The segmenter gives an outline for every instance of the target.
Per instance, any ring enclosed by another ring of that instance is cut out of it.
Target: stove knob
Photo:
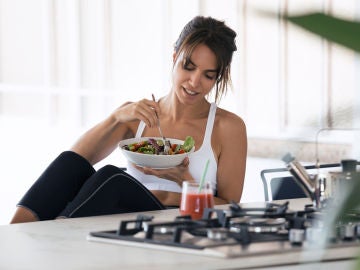
[[[339,229],[340,237],[343,240],[350,240],[354,239],[355,235],[355,225],[352,223],[347,223],[349,224],[345,224],[341,225]]]
[[[305,236],[304,230],[302,229],[290,229],[289,234],[289,240],[291,244],[296,245],[301,245],[303,243]]]
[[[308,242],[315,243],[323,237],[323,231],[319,228],[310,227],[306,228],[306,239]]]
[[[338,228],[336,226],[332,226],[329,228],[328,235],[328,239],[332,242],[336,242],[338,239]]]
[[[360,238],[360,223],[357,223],[355,226],[355,231],[357,238]]]

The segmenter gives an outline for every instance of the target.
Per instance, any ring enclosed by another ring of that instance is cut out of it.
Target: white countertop
[[[301,255],[296,253],[237,258],[226,259],[167,251],[117,245],[88,241],[86,236],[92,231],[114,230],[118,227],[120,220],[133,219],[138,213],[102,216],[85,218],[75,218],[0,226],[0,269],[121,269],[173,269],[180,268],[188,270],[193,269],[245,269],[256,264],[265,267],[271,265],[276,265],[277,261],[285,256],[291,256],[290,260],[295,263],[301,261]],[[341,261],[305,264],[281,267],[270,267],[265,269],[353,269],[354,261],[350,260]],[[178,215],[178,209],[147,212],[152,215],[158,220],[171,220]],[[290,209],[298,210],[302,208],[305,203],[309,203],[308,199],[290,200]],[[245,206],[263,205],[263,203],[256,204],[252,203]],[[218,208],[227,208],[227,206],[222,206]]]

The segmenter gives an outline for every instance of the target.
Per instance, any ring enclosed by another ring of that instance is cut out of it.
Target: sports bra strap
[[[211,134],[213,129],[214,121],[216,113],[216,107],[217,109],[216,103],[211,103],[210,108],[210,110],[207,121],[206,129],[203,142],[207,141],[211,139]],[[143,132],[145,128],[145,122],[141,121],[140,121],[135,137],[135,138],[139,138],[142,137]]]

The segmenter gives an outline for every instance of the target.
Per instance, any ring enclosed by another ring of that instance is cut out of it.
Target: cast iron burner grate
[[[320,260],[328,260],[354,258],[358,255],[360,239],[360,219],[359,211],[349,214],[353,219],[349,222],[341,222],[334,225],[335,228],[330,227],[329,236],[324,234],[325,229],[324,218],[332,209],[315,210],[310,204],[300,211],[292,211],[288,209],[289,202],[281,204],[267,203],[264,207],[256,208],[245,208],[235,203],[230,204],[229,208],[224,210],[212,208],[205,209],[204,214],[201,220],[192,220],[190,216],[179,216],[170,221],[162,222],[156,221],[153,216],[138,214],[135,219],[121,221],[117,229],[109,231],[90,232],[86,239],[93,241],[130,246],[173,251],[192,254],[227,258],[252,256],[270,254],[284,258],[283,253],[293,252],[298,255],[286,256],[286,262],[296,262],[300,251],[309,254],[309,261],[315,260],[314,254],[318,253]]]
[[[188,216],[177,216],[174,221],[166,222],[154,222],[152,216],[143,215],[139,215],[133,220],[127,220],[121,221],[118,230],[114,231],[90,232],[91,236],[128,241],[150,243],[155,244],[197,249],[227,245],[240,245],[245,246],[253,243],[275,241],[287,241],[289,229],[294,228],[304,229],[305,223],[314,218],[315,210],[307,205],[303,211],[289,211],[288,206],[288,201],[282,204],[267,203],[265,207],[261,208],[244,208],[235,203],[230,204],[229,210],[224,210],[212,208],[205,209],[202,220],[193,220]]]

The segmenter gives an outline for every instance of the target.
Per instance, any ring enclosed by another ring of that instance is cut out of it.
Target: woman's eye
[[[205,75],[206,77],[207,78],[211,80],[214,80],[215,78],[214,74],[213,76],[209,75]]]
[[[195,69],[195,68],[188,65],[184,65],[183,68],[186,70],[191,71]]]

